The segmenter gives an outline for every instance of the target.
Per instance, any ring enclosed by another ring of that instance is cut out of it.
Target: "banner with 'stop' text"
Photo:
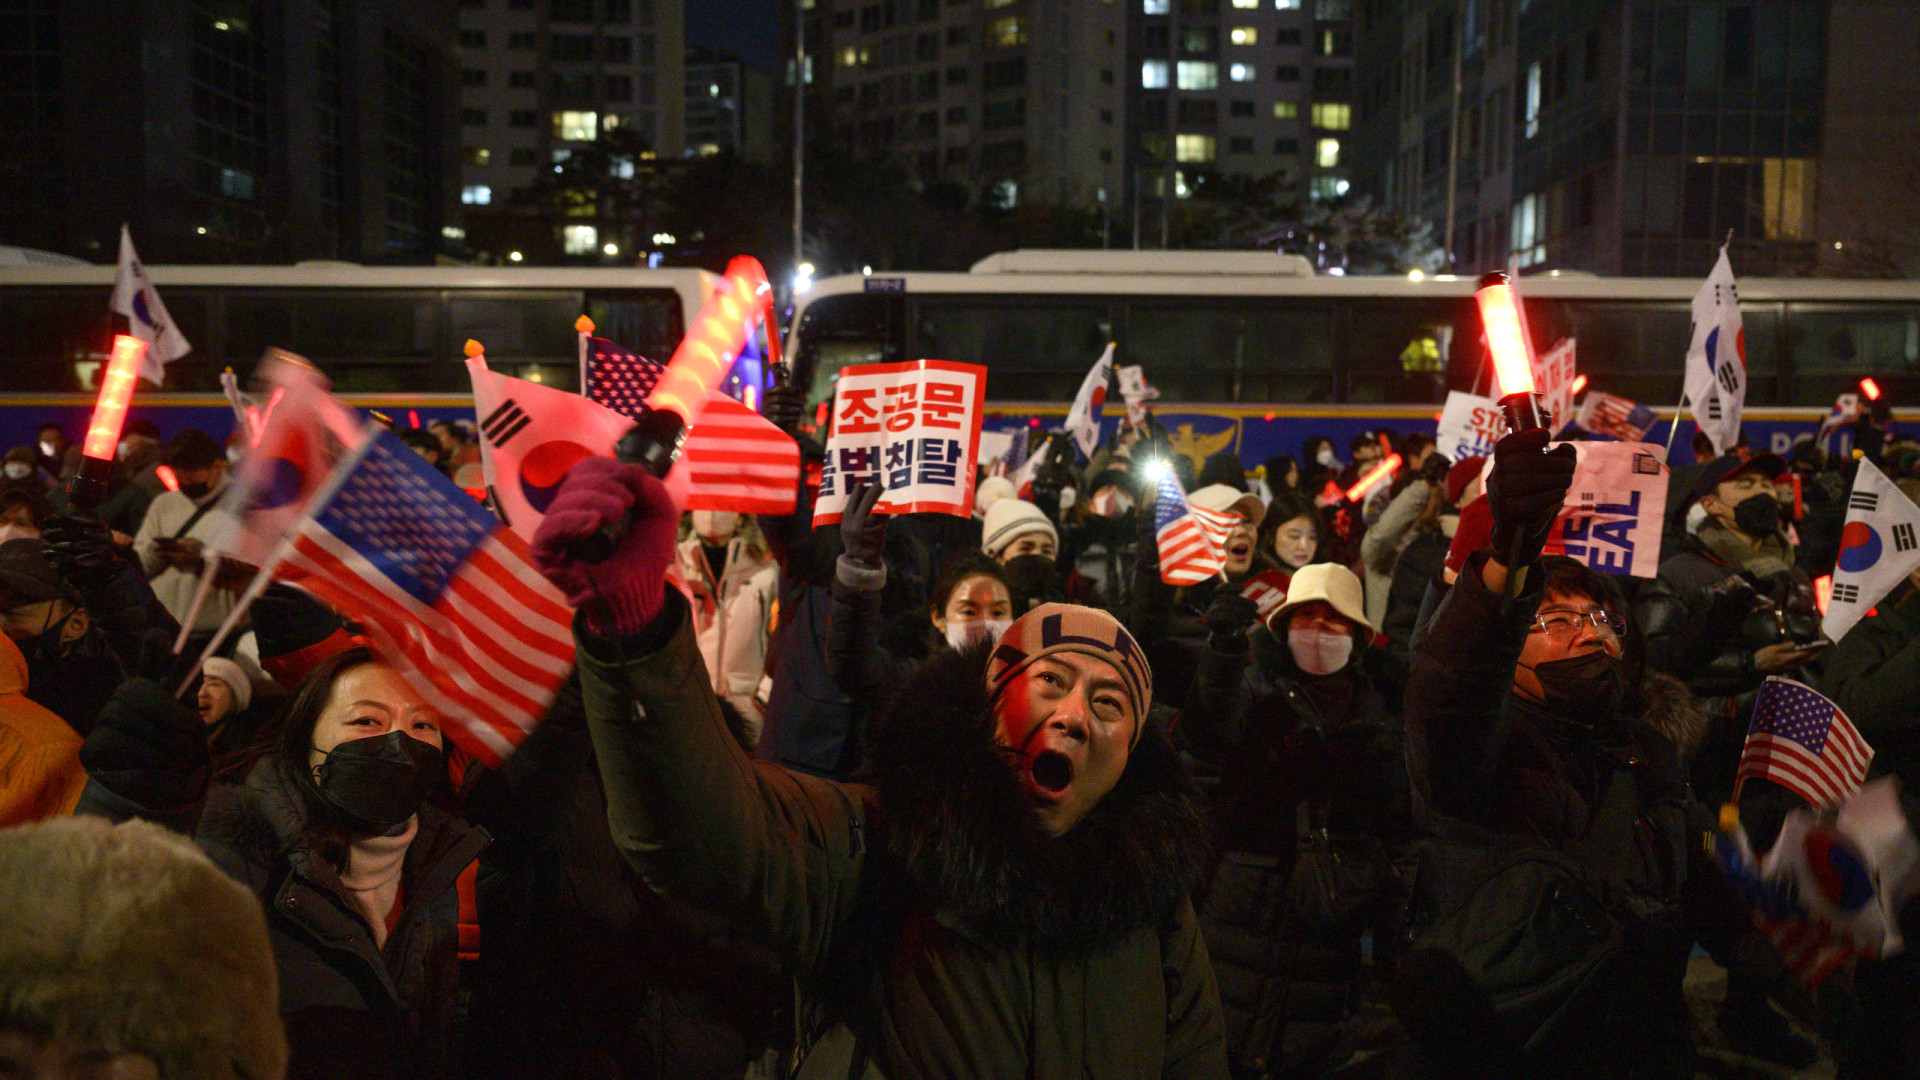
[[[839,522],[853,488],[880,482],[886,490],[875,510],[882,513],[938,512],[971,517],[986,373],[984,366],[933,360],[847,367],[838,375],[831,426],[813,520],[816,526]]]

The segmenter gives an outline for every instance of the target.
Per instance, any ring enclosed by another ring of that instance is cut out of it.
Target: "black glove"
[[[885,544],[888,522],[888,516],[873,513],[873,508],[884,493],[883,485],[857,485],[849,495],[840,524],[844,552],[851,561],[870,567],[881,566]]]
[[[116,578],[124,566],[116,553],[108,527],[96,517],[70,514],[55,516],[47,521],[41,534],[46,542],[45,553],[49,561],[62,577],[75,588],[84,591],[104,586]]]
[[[805,392],[781,380],[765,391],[762,401],[761,412],[762,416],[782,431],[797,439],[799,435],[805,407]]]
[[[1537,559],[1561,509],[1574,472],[1577,454],[1571,445],[1563,445],[1550,452],[1543,452],[1552,435],[1544,429],[1531,429],[1506,436],[1495,446],[1494,463],[1485,490],[1493,522],[1491,540],[1495,558],[1511,568],[1528,565]]]
[[[1210,647],[1219,652],[1234,653],[1245,652],[1250,644],[1246,631],[1258,620],[1258,608],[1255,601],[1241,594],[1238,588],[1223,584],[1216,591],[1211,604],[1203,616],[1203,621],[1210,633]]]
[[[149,811],[161,813],[184,809],[202,797],[210,770],[210,754],[205,727],[199,715],[168,694],[164,685],[144,677],[125,681],[102,708],[79,754],[87,775],[107,789]]]

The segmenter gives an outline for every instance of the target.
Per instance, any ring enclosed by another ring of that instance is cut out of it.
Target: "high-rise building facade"
[[[1463,272],[1505,267],[1576,269],[1616,275],[1702,275],[1728,237],[1737,270],[1750,275],[1801,275],[1844,264],[1847,241],[1899,248],[1901,228],[1911,228],[1920,191],[1899,191],[1902,146],[1910,175],[1920,166],[1920,116],[1910,106],[1920,82],[1900,41],[1913,30],[1912,5],[1854,0],[1608,0],[1362,0],[1360,32],[1399,47],[1368,52],[1360,61],[1358,183],[1397,209],[1425,216],[1451,241],[1452,265]]]
[[[1127,9],[1117,0],[817,0],[806,17],[813,80],[807,91],[817,114],[827,117],[837,143],[869,159],[893,161],[910,169],[923,183],[954,182],[990,205],[1010,207],[1029,202],[1091,210],[1118,197],[1124,174]]]
[[[150,262],[282,262],[326,258],[378,263],[431,263],[457,229],[452,0],[189,0],[165,5],[116,0],[85,4],[30,0],[0,10],[0,139],[10,148],[0,169],[0,240],[102,262],[114,259],[120,223],[130,224],[143,256]]]
[[[1313,198],[1337,198],[1349,188],[1354,36],[1352,0],[1127,0],[1131,25],[1127,98],[1131,192],[1153,205],[1170,189],[1175,198],[1186,196],[1209,177],[1265,178],[1275,176],[1304,188]]]
[[[700,155],[728,154],[750,163],[767,164],[775,158],[774,79],[735,58],[692,48],[687,54],[684,67],[684,139],[688,153]]]
[[[465,207],[469,244],[495,258],[520,249],[543,258],[554,256],[627,259],[632,250],[604,235],[619,227],[604,221],[566,222],[553,202],[533,199],[540,178],[604,135],[624,131],[650,162],[678,158],[684,151],[682,6],[680,0],[458,0],[459,115],[462,149],[460,198]]]

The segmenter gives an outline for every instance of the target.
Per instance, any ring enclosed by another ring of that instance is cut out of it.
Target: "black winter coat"
[[[1213,810],[1221,847],[1200,912],[1202,929],[1221,987],[1230,1058],[1238,1076],[1255,1077],[1325,1071],[1342,1065],[1354,1048],[1352,1023],[1364,985],[1361,938],[1370,929],[1381,946],[1397,936],[1400,899],[1395,866],[1411,849],[1405,777],[1396,723],[1357,662],[1334,676],[1310,677],[1295,668],[1285,647],[1262,631],[1253,635],[1251,656],[1208,649],[1177,733],[1201,765],[1221,778]],[[1308,889],[1310,878],[1295,879],[1297,855],[1307,830],[1320,830],[1345,862],[1370,867],[1366,886],[1341,897],[1355,909],[1342,926],[1311,919],[1290,885]]]
[[[1503,601],[1480,580],[1486,553],[1473,556],[1415,644],[1406,707],[1406,751],[1417,822],[1439,834],[1423,855],[1419,876],[1437,880],[1470,853],[1468,837],[1488,836],[1499,850],[1536,843],[1582,858],[1580,840],[1597,830],[1635,837],[1631,845],[1610,847],[1587,870],[1628,930],[1627,943],[1595,992],[1600,1008],[1583,1012],[1576,1024],[1565,1026],[1553,1060],[1529,1063],[1539,1075],[1635,1077],[1692,1075],[1681,986],[1693,931],[1683,920],[1688,891],[1707,870],[1689,815],[1691,793],[1669,740],[1636,718],[1600,717],[1591,727],[1564,720],[1513,695],[1512,673],[1543,595],[1538,574],[1530,578],[1503,616]],[[1432,987],[1415,987],[1401,999],[1439,1008],[1444,1020],[1491,1013],[1488,1006],[1436,1000]],[[1633,797],[1620,803],[1633,820],[1602,820],[1603,798],[1616,781],[1629,783]],[[1476,1033],[1497,1045],[1498,1034],[1458,1032],[1446,1045],[1419,1048],[1451,1061]],[[1402,1017],[1410,1029],[1423,1029],[1421,1018]],[[1443,881],[1453,891],[1472,882]]]
[[[1693,785],[1710,807],[1728,801],[1753,703],[1767,675],[1757,670],[1754,657],[1760,647],[1790,640],[1803,641],[1819,638],[1820,620],[1810,581],[1802,570],[1790,569],[1766,579],[1740,572],[1718,559],[1695,538],[1689,537],[1681,551],[1662,562],[1657,577],[1643,585],[1635,601],[1635,615],[1645,637],[1647,668],[1678,676],[1699,701],[1710,722],[1704,741],[1691,763]]]
[[[403,914],[380,949],[367,922],[345,897],[337,870],[302,837],[306,819],[293,787],[270,762],[261,761],[240,784],[212,785],[192,835],[205,852],[229,875],[261,897],[279,977],[280,1008],[290,1049],[289,1077],[430,1080],[454,1075],[459,904],[455,881],[488,844],[488,834],[427,803],[421,806],[417,833],[407,849],[402,871]],[[149,814],[92,782],[78,810],[120,820]]]

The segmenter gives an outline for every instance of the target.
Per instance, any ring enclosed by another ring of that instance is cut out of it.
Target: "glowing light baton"
[[[80,467],[69,488],[70,503],[78,508],[90,510],[104,501],[117,447],[135,385],[137,374],[148,348],[148,343],[130,335],[116,335],[109,361],[102,378],[96,405],[83,444]]]
[[[1859,383],[1860,389],[1870,401],[1878,401],[1881,396],[1881,391],[1874,379],[1870,377],[1863,377]]]
[[[1500,405],[1513,432],[1549,426],[1543,404],[1536,393],[1533,379],[1531,342],[1522,321],[1519,300],[1504,273],[1489,273],[1481,278],[1475,296],[1479,308],[1501,395]]]
[[[1588,384],[1588,377],[1584,374],[1578,374],[1575,378],[1572,384],[1571,389],[1572,394],[1577,396],[1583,392]]]
[[[640,465],[663,481],[678,458],[687,435],[698,420],[710,393],[719,386],[747,339],[753,317],[768,310],[772,291],[761,263],[751,256],[735,256],[645,401],[647,412],[616,444],[615,456],[620,462]],[[571,553],[583,562],[596,563],[611,557],[635,520],[631,510],[617,522],[570,544]]]
[[[1345,492],[1345,498],[1352,502],[1358,502],[1369,492],[1393,474],[1402,464],[1402,457],[1398,453],[1387,456]]]

